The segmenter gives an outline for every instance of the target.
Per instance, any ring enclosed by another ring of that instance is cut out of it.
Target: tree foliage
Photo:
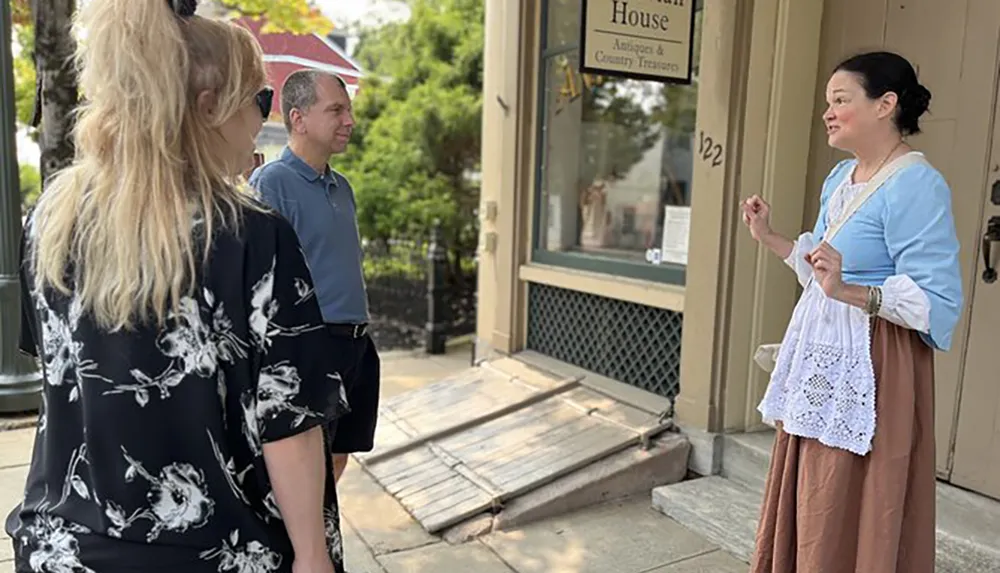
[[[246,15],[252,17],[266,16],[267,20],[261,32],[268,33],[286,31],[299,34],[314,33],[326,34],[332,30],[333,24],[308,0],[224,0],[220,4],[235,15]],[[28,124],[33,112],[35,93],[34,32],[30,0],[11,0],[14,34],[20,51],[14,63],[15,95],[18,122]]]
[[[13,62],[16,115],[17,121],[22,124],[29,124],[33,112],[35,93],[35,65],[31,55],[34,48],[34,30],[29,21],[30,14],[22,18],[15,19],[14,28],[14,34],[20,50]],[[19,5],[16,1],[14,6]]]
[[[615,180],[625,177],[631,169],[657,141],[662,135],[661,131],[643,108],[641,100],[628,92],[639,92],[632,81],[605,77],[602,81],[583,93],[582,119],[584,134],[581,146],[582,159],[580,176],[583,183],[588,185],[596,179]]]
[[[221,0],[220,4],[232,12],[234,16],[244,15],[257,18],[266,17],[266,21],[261,31],[265,33],[290,32],[296,34],[318,33],[324,35],[333,30],[333,23],[327,18],[308,0]]]
[[[29,23],[31,14],[30,1],[28,0],[11,0],[12,20],[14,25]]]
[[[18,166],[19,168],[19,180],[21,201],[23,207],[28,208],[32,207],[35,203],[41,190],[41,177],[38,169],[31,165],[22,164]]]
[[[53,70],[65,72],[67,68],[58,62],[50,62],[54,50],[44,51],[36,62],[36,49],[33,6],[44,14],[51,14],[57,4],[49,0],[11,0],[13,29],[18,50],[14,65],[16,117],[19,123],[26,126],[30,125],[35,109],[37,71],[44,65],[51,76]],[[262,31],[271,33],[285,31],[301,34],[310,33],[328,33],[333,27],[332,23],[316,9],[311,0],[219,0],[219,6],[230,11],[232,15],[245,15],[253,17],[266,17],[266,23]],[[67,140],[71,133],[68,125],[40,126],[50,137],[41,142],[43,162],[47,156],[56,168],[70,159],[72,155],[72,149]],[[77,85],[67,86],[50,86],[46,92],[54,96],[76,93]],[[60,109],[75,105],[75,97],[60,97],[66,101],[51,102]],[[53,76],[69,82],[75,82],[75,74],[61,73]],[[58,113],[49,115],[63,121],[70,122],[70,114]],[[50,38],[49,41],[63,42],[66,38]],[[43,164],[43,178],[48,170]],[[33,132],[31,136],[38,140],[38,134]],[[68,33],[70,28],[59,26]],[[58,14],[60,18],[69,14]]]
[[[435,220],[440,221],[446,242],[455,249],[467,250],[476,246],[475,222],[479,199],[482,93],[483,82],[484,4],[481,0],[412,0],[410,19],[363,31],[356,59],[367,72],[354,103],[357,124],[353,146],[333,164],[350,178],[356,190],[361,234],[370,239],[385,239],[398,234],[426,236]]]

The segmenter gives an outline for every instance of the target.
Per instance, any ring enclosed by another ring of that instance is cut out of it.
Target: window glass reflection
[[[537,249],[589,257],[607,258],[641,264],[686,264],[687,240],[693,162],[696,145],[695,132],[701,12],[696,12],[694,78],[691,85],[677,85],[579,73],[579,51],[574,47],[579,35],[579,0],[550,0],[544,62],[542,127],[539,169]],[[553,50],[551,44],[573,41],[573,49]],[[565,22],[572,22],[573,37]]]

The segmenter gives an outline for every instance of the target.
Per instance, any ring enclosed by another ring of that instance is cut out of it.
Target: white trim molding
[[[343,59],[359,72],[359,78],[363,73],[362,67],[354,60],[341,48],[329,38],[319,34],[313,34],[318,38],[330,49]]]
[[[342,67],[302,57],[290,55],[273,55],[268,54],[264,55],[264,62],[277,63],[286,63],[299,65],[331,72],[342,76],[360,79],[363,75],[362,71]]]

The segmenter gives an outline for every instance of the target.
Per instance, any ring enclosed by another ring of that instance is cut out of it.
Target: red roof
[[[250,30],[258,40],[265,54],[264,58],[268,68],[269,83],[279,92],[287,77],[295,71],[302,69],[320,69],[336,73],[344,79],[353,95],[363,74],[360,66],[349,57],[346,52],[329,39],[317,34],[261,33],[265,21],[244,17],[235,19],[236,23]],[[280,105],[275,105],[275,112],[280,114]]]

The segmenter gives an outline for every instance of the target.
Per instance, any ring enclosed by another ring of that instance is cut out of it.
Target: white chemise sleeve
[[[791,254],[784,261],[796,274],[799,282],[802,287],[806,286],[813,275],[813,268],[805,261],[805,256],[817,247],[816,243],[811,232],[807,232],[800,235],[794,242]]]
[[[895,275],[888,277],[882,287],[883,299],[879,316],[902,327],[911,329],[926,334],[930,332],[930,301],[927,295],[908,275]]]
[[[925,292],[907,275],[896,275],[888,278],[882,286],[883,300],[879,316],[900,326],[927,334],[930,329],[930,302]],[[796,274],[800,284],[805,288],[813,274],[812,267],[805,261],[805,256],[815,248],[816,244],[812,233],[807,232],[802,234],[795,240],[791,254],[784,261]]]

